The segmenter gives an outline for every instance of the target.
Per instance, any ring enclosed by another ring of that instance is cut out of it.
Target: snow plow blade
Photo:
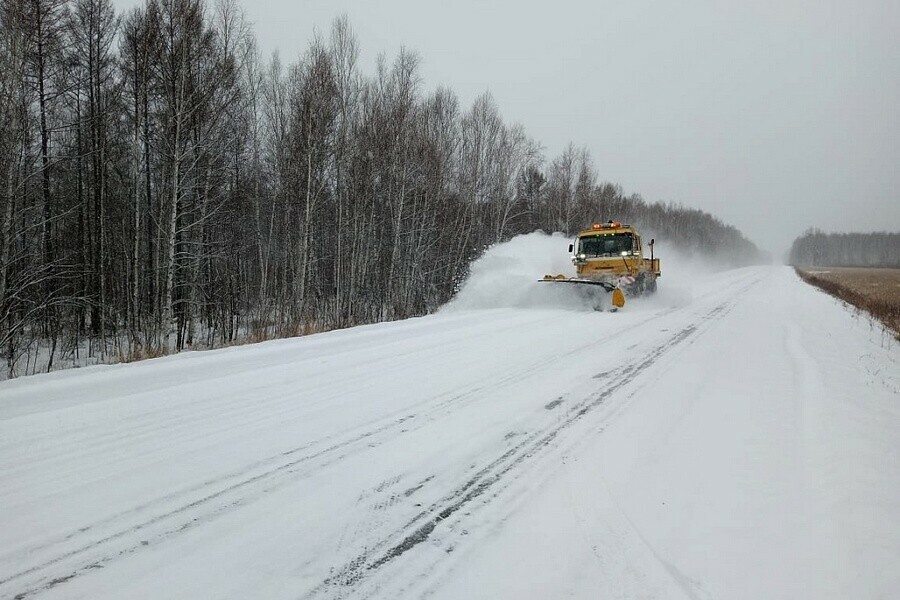
[[[551,276],[553,275],[546,275],[538,282],[559,283],[566,283],[579,285],[598,286],[602,288],[607,292],[612,294],[611,303],[613,312],[624,306],[625,302],[625,297],[623,291],[616,285],[610,282],[592,279],[580,278],[570,278],[563,275]],[[601,310],[601,309],[595,306],[595,310]]]
[[[613,283],[583,278],[570,278],[563,275],[551,276],[553,275],[546,275],[541,279],[537,281],[541,282],[562,283],[579,284],[597,286],[601,286],[608,292],[612,292],[618,288]]]

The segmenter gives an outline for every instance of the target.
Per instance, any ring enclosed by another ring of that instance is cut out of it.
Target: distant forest
[[[490,94],[463,108],[451,89],[423,92],[416,54],[405,50],[391,60],[380,57],[374,74],[360,73],[358,44],[346,18],[339,19],[294,62],[260,57],[254,35],[235,1],[152,0],[124,15],[116,15],[109,0],[0,0],[0,350],[12,374],[26,372],[41,348],[50,369],[54,360],[128,360],[180,350],[285,336],[428,313],[451,298],[473,260],[492,244],[532,230],[573,232],[601,219],[630,221],[683,250],[699,249],[735,266],[759,260],[758,250],[739,231],[704,212],[673,205],[651,204],[613,184],[600,182],[589,152],[571,145],[551,161],[521,126],[504,123]]]
[[[789,261],[792,265],[801,266],[865,267],[885,267],[900,268],[900,233],[824,233],[818,230],[810,229],[794,241],[789,256]]]

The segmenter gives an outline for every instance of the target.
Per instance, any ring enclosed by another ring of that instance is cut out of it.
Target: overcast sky
[[[371,75],[379,51],[393,57],[402,46],[420,54],[424,92],[442,84],[453,89],[466,107],[482,92],[490,90],[506,122],[519,122],[545,147],[549,161],[570,142],[591,150],[601,180],[615,182],[651,201],[672,201],[711,212],[778,257],[809,226],[831,231],[900,231],[900,0],[547,0],[539,2],[528,0],[243,0],[243,4],[265,56],[276,50],[291,63],[302,53],[316,30],[327,35],[333,18],[346,13],[359,40],[363,70]],[[119,9],[142,4],[144,0],[113,0]]]

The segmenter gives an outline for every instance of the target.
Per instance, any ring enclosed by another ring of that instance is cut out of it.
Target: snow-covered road
[[[785,267],[755,267],[700,277],[679,292],[630,303],[617,315],[549,306],[467,310],[464,301],[435,316],[281,341],[109,367],[94,367],[0,383],[0,598],[723,598],[892,598],[900,591],[900,358],[897,344],[834,300],[802,283]]]

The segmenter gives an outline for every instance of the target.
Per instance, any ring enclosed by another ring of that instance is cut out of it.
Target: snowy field
[[[533,281],[545,273],[566,272],[565,239],[532,234],[495,248],[481,260],[456,301],[435,316],[247,346],[114,366],[90,367],[0,383],[0,598],[205,598],[666,599],[886,599],[900,596],[900,347],[889,335],[797,278],[788,267],[758,267],[713,273],[664,253],[659,295],[630,302],[617,314],[595,312],[568,291]]]

